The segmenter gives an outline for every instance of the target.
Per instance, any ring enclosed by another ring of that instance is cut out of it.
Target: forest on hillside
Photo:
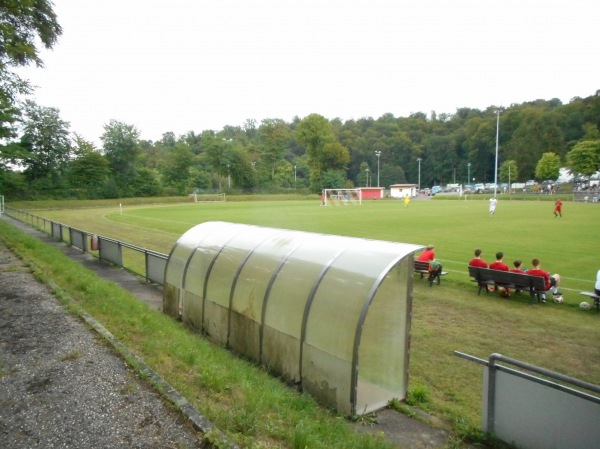
[[[32,101],[25,102],[19,134],[0,147],[0,192],[15,198],[112,198],[132,196],[182,195],[194,192],[318,192],[324,188],[346,188],[369,185],[387,187],[396,183],[417,183],[419,176],[422,187],[452,183],[494,182],[497,144],[498,150],[499,181],[506,181],[509,165],[512,181],[557,179],[559,167],[569,167],[574,174],[589,175],[600,169],[600,90],[594,96],[573,99],[566,105],[556,99],[514,104],[506,108],[489,107],[485,110],[462,108],[451,114],[415,113],[405,118],[387,114],[377,118],[367,117],[355,120],[328,119],[316,113],[288,122],[280,119],[248,120],[241,126],[226,126],[220,130],[190,131],[179,137],[168,131],[156,142],[139,139],[140,131],[132,125],[114,120],[104,125],[101,149],[72,132],[56,108],[40,107]]]

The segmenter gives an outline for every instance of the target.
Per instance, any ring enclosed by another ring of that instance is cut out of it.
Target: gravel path
[[[197,434],[191,425],[169,406],[150,388],[138,379],[133,371],[79,320],[67,313],[46,286],[37,282],[27,268],[0,241],[0,448],[202,448]]]

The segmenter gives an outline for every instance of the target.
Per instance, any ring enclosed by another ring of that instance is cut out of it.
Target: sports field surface
[[[30,210],[35,214],[89,232],[113,238],[167,254],[178,238],[190,228],[205,221],[222,221],[425,245],[435,244],[437,257],[449,273],[438,286],[429,287],[415,275],[413,305],[409,388],[422,388],[427,392],[428,402],[422,406],[457,425],[480,425],[482,374],[481,366],[456,357],[455,350],[486,359],[494,352],[600,385],[600,315],[593,311],[581,311],[578,306],[585,298],[578,292],[593,289],[596,273],[600,266],[600,204],[564,202],[562,219],[553,217],[553,201],[509,201],[500,196],[495,215],[489,216],[487,201],[470,197],[466,200],[412,200],[408,207],[396,200],[366,201],[360,206],[321,206],[319,200],[230,202],[222,203],[178,203],[119,207],[118,203],[111,207],[51,210]],[[483,257],[489,264],[497,251],[503,251],[507,265],[518,257],[528,269],[534,256],[542,261],[542,269],[561,274],[564,303],[530,304],[528,295],[513,295],[507,300],[493,293],[477,296],[477,288],[468,278],[466,268],[475,248],[483,249]]]
[[[407,208],[399,200],[366,201],[360,206],[320,206],[319,201],[265,201],[181,204],[90,209],[34,211],[39,215],[91,232],[118,239],[167,254],[177,239],[186,231],[197,224],[207,221],[223,221],[314,232],[426,245],[435,244],[437,257],[451,274],[447,280],[468,280],[466,266],[475,248],[483,249],[483,259],[489,263],[493,261],[498,250],[504,252],[504,260],[510,267],[515,259],[521,259],[525,268],[530,267],[533,257],[541,260],[543,269],[561,275],[564,291],[576,293],[592,288],[596,273],[600,266],[600,204],[567,202],[563,207],[563,218],[555,218],[551,201],[504,201],[501,196],[494,216],[489,216],[487,200],[470,199],[453,201],[412,200]],[[576,297],[569,293],[574,302]]]

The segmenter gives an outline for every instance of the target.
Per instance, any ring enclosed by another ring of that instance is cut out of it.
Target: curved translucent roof
[[[205,332],[217,341],[269,367],[290,382],[297,383],[322,402],[348,414],[364,413],[383,407],[392,398],[404,399],[406,395],[408,366],[408,350],[412,293],[413,253],[422,250],[423,246],[221,222],[206,222],[189,230],[178,240],[170,253],[165,272],[164,311]]]

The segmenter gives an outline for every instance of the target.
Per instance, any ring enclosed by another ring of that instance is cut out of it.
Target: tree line
[[[557,99],[533,101],[502,108],[491,106],[484,110],[461,108],[452,113],[414,113],[407,117],[396,117],[390,113],[377,118],[367,117],[356,120],[328,119],[317,113],[288,122],[275,118],[261,120],[247,119],[242,126],[226,126],[219,130],[190,131],[180,136],[166,131],[158,141],[142,140],[135,126],[114,119],[104,125],[100,148],[71,130],[69,123],[61,119],[59,109],[39,105],[30,99],[20,102],[19,97],[33,93],[27,81],[21,79],[10,69],[32,63],[43,65],[37,54],[36,42],[51,49],[62,31],[47,0],[33,2],[15,1],[0,7],[0,192],[15,198],[114,198],[132,196],[182,195],[194,192],[284,192],[291,191],[318,192],[324,188],[350,188],[356,186],[388,186],[398,183],[420,183],[422,187],[452,183],[494,182],[497,144],[498,148],[499,181],[558,178],[559,167],[567,167],[577,174],[588,176],[600,170],[600,90],[586,98],[572,98],[567,105]]]

